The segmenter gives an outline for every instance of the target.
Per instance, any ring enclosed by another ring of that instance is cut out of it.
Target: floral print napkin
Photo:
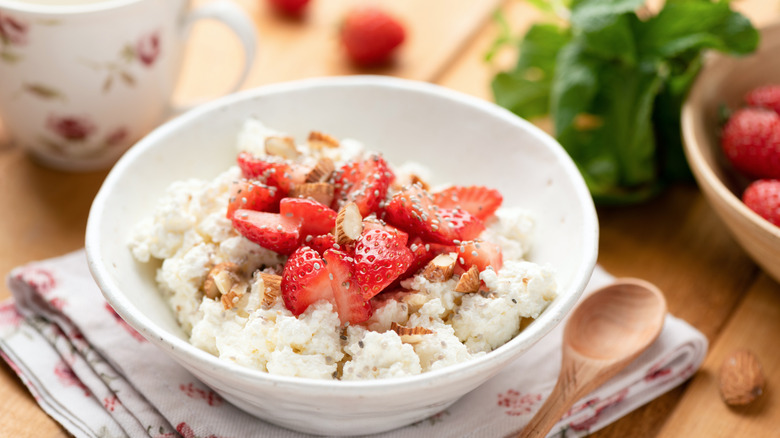
[[[263,422],[232,406],[147,341],[121,319],[105,301],[89,273],[84,250],[34,263],[14,269],[7,278],[14,298],[0,305],[0,354],[28,388],[42,409],[76,437],[183,437],[187,438],[300,437],[304,435]],[[560,349],[563,323],[498,375],[445,410],[423,421],[379,435],[383,437],[503,437],[519,431],[541,405],[555,383],[560,366]],[[579,437],[600,429],[686,380],[698,369],[707,351],[707,340],[701,333],[682,320],[668,314],[663,331],[657,341],[623,372],[576,404],[549,434],[555,437]],[[611,281],[612,277],[597,266],[585,294]]]

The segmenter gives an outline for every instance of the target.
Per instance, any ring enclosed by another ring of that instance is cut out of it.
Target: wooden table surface
[[[601,437],[780,437],[780,349],[775,338],[780,332],[780,285],[761,271],[740,248],[694,184],[675,186],[654,200],[634,207],[598,208],[601,230],[599,263],[616,276],[638,276],[655,283],[665,292],[670,311],[702,331],[710,341],[710,349],[701,370],[690,380],[592,436]],[[490,100],[489,80],[498,69],[512,62],[512,53],[502,53],[493,65],[486,64],[482,57],[498,33],[491,16],[496,7],[502,9],[515,31],[522,31],[540,16],[526,3],[512,0],[395,0],[384,5],[406,21],[410,35],[396,64],[378,70],[358,71],[344,62],[335,34],[344,9],[360,0],[313,0],[305,20],[290,21],[271,13],[263,0],[242,0],[238,2],[254,20],[259,32],[259,54],[244,88],[304,77],[361,73],[384,74],[433,82]],[[59,255],[82,247],[88,210],[106,172],[73,174],[51,170],[37,165],[18,149],[0,142],[0,257],[0,274],[4,275],[18,264]],[[195,26],[176,100],[217,96],[240,71],[241,50],[236,38],[217,23],[205,23]],[[51,437],[68,436],[36,403],[10,369],[2,362],[0,380],[0,437]],[[729,409],[719,398],[716,375],[723,358],[736,348],[748,348],[756,353],[767,375],[767,395],[746,409]],[[760,26],[780,17],[780,3],[776,0],[743,0],[733,4]],[[0,300],[10,296],[6,284],[0,285]]]

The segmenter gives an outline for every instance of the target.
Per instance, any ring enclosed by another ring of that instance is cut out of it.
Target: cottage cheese
[[[269,309],[262,305],[263,281],[258,272],[281,272],[285,258],[246,239],[235,231],[225,215],[231,182],[240,177],[240,170],[234,166],[212,180],[193,179],[172,184],[160,200],[154,212],[133,230],[129,243],[133,256],[140,262],[161,261],[155,278],[181,326],[193,345],[225,360],[274,374],[322,379],[360,380],[407,376],[438,369],[486,354],[516,336],[529,320],[537,317],[556,296],[555,276],[551,268],[527,261],[533,229],[533,216],[523,209],[502,207],[480,237],[498,243],[503,251],[504,263],[500,270],[485,269],[479,276],[488,289],[478,293],[466,294],[454,292],[457,276],[445,282],[430,282],[420,275],[404,280],[402,290],[383,293],[373,299],[375,312],[365,324],[343,327],[331,302],[319,301],[296,318],[278,299]],[[232,308],[226,310],[222,302],[204,296],[202,286],[210,269],[221,262],[233,262],[245,272],[254,272],[246,291]],[[238,148],[263,156],[265,136],[281,135],[256,120],[248,120],[238,137]],[[340,147],[323,151],[338,164],[362,155],[364,146],[353,140],[343,140]],[[434,332],[419,337],[418,342],[408,343],[389,327],[394,323],[414,327],[423,327]],[[428,178],[431,171],[417,163],[408,163],[394,169],[401,183],[412,174]],[[317,155],[302,145],[301,152]]]

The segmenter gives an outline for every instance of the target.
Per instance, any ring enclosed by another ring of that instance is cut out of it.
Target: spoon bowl
[[[555,387],[545,403],[520,434],[520,438],[544,437],[560,418],[575,402],[603,384],[635,359],[656,340],[662,329],[667,309],[663,294],[655,285],[639,279],[628,278],[617,280],[611,284],[594,292],[580,303],[571,315],[564,330],[561,372]]]

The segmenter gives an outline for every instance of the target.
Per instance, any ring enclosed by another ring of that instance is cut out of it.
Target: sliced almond
[[[228,293],[234,283],[239,282],[238,272],[238,268],[235,264],[228,262],[224,262],[213,267],[209,272],[204,282],[202,287],[205,294],[208,298],[215,299],[219,296]]]
[[[263,273],[259,273],[260,278],[263,282],[264,293],[262,303],[263,306],[267,308],[272,306],[280,295],[281,297],[281,290],[280,286],[282,277],[278,275]]]
[[[308,138],[308,143],[310,148],[315,149],[332,148],[336,148],[340,145],[339,141],[335,138],[327,134],[317,131],[311,131]]]
[[[440,254],[428,263],[422,273],[422,274],[428,281],[435,282],[444,282],[448,280],[452,277],[457,259],[449,254]]]
[[[221,301],[225,310],[231,309],[237,304],[240,299],[246,292],[247,288],[247,284],[244,282],[237,282],[233,284],[228,292],[222,295]]]
[[[410,184],[415,185],[413,184],[418,184],[424,189],[422,190],[428,191],[430,187],[427,183],[415,174],[410,174]]]
[[[422,341],[422,336],[427,334],[431,334],[435,333],[431,330],[423,327],[408,327],[400,325],[392,321],[390,328],[400,336],[402,342],[411,344],[418,343]]]
[[[332,203],[334,195],[334,186],[331,184],[323,182],[319,182],[317,183],[310,183],[300,184],[292,188],[290,192],[290,197],[306,198],[310,198],[327,206],[328,206]]]
[[[335,164],[330,158],[326,157],[321,157],[313,168],[309,172],[306,176],[305,183],[327,182],[331,175],[335,170]]]
[[[339,211],[336,219],[334,236],[337,244],[344,245],[353,242],[359,238],[363,230],[363,220],[358,207],[355,203],[351,202],[342,207]]]
[[[291,137],[272,136],[266,138],[264,145],[267,154],[276,156],[287,159],[296,159],[300,154],[295,145],[295,140]]]
[[[462,274],[454,290],[457,292],[466,293],[474,293],[479,291],[480,285],[479,272],[478,268],[473,264],[464,274]]]

